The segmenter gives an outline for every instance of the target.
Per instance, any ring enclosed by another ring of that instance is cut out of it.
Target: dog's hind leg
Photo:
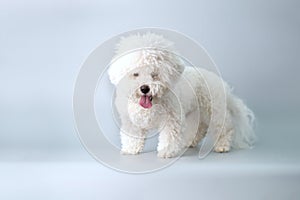
[[[222,153],[230,151],[231,147],[232,138],[234,131],[233,125],[232,123],[231,116],[229,112],[227,112],[227,113],[224,124],[222,126],[221,130],[222,130],[220,135],[214,147],[214,151],[220,153]]]
[[[190,147],[192,148],[197,146],[199,142],[205,135],[207,129],[207,125],[203,122],[200,121],[200,113],[198,109],[196,109],[193,111],[188,113],[185,118],[186,123],[186,127],[184,131],[183,135],[185,139],[185,146],[186,148]]]
[[[203,122],[202,121],[199,125],[197,133],[192,141],[191,145],[188,147],[192,148],[196,147],[203,138],[204,138],[207,131],[208,126],[207,125],[207,124]]]

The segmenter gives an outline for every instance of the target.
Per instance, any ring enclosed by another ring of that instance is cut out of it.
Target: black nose
[[[149,86],[147,85],[142,85],[140,88],[140,89],[142,93],[147,94],[150,90]]]

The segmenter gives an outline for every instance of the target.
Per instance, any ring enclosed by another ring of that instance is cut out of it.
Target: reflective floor
[[[117,172],[102,165],[93,159],[83,148],[75,150],[54,150],[50,152],[41,150],[5,150],[1,152],[0,175],[0,199],[106,199],[111,198],[116,199],[142,197],[146,199],[162,199],[169,198],[176,199],[201,197],[212,199],[298,199],[300,195],[299,187],[300,183],[300,147],[297,143],[300,139],[298,118],[292,116],[290,120],[273,117],[261,119],[257,131],[260,139],[255,148],[250,150],[235,150],[227,154],[210,153],[204,160],[198,160],[197,155],[199,149],[190,149],[174,164],[157,172],[139,175],[135,175]],[[143,162],[137,158],[136,162]]]

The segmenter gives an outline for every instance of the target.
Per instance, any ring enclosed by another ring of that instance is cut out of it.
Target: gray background
[[[17,1],[1,0],[0,5],[0,185],[6,191],[0,193],[4,199],[14,199],[19,197],[32,199],[49,197],[48,199],[87,197],[91,199],[101,197],[101,192],[96,192],[98,187],[107,187],[103,195],[110,195],[110,188],[98,178],[104,173],[111,175],[102,179],[114,185],[113,179],[123,187],[120,181],[124,176],[98,165],[90,157],[83,149],[76,135],[72,111],[72,96],[74,84],[81,64],[93,49],[113,35],[135,28],[153,26],[177,30],[193,38],[205,47],[218,66],[223,76],[235,89],[235,93],[245,100],[258,116],[258,134],[261,139],[257,148],[268,146],[281,151],[288,149],[290,153],[281,155],[277,165],[297,163],[299,168],[299,159],[283,159],[289,156],[298,157],[297,141],[299,141],[300,101],[300,89],[299,85],[300,61],[299,57],[300,47],[300,4],[298,0],[250,1],[224,1],[220,0],[206,1],[157,1],[117,1],[113,0],[95,1],[33,1]],[[299,184],[299,170],[293,174],[294,179],[287,179],[288,187],[293,188],[295,181]],[[293,192],[281,193],[283,198],[287,193],[293,198]],[[213,191],[213,184],[204,191]],[[166,177],[172,172],[168,171],[161,175]],[[197,183],[197,179],[191,176],[191,181]],[[271,142],[273,138],[279,139],[277,143]],[[284,173],[293,173],[285,169]],[[145,176],[145,181],[149,180],[149,176]],[[236,175],[238,184],[240,176]],[[285,188],[283,184],[277,188]]]

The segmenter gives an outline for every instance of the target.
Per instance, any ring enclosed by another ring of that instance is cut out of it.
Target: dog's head
[[[116,57],[112,62],[109,69],[109,77],[112,83],[117,87],[128,87],[128,97],[132,99],[142,107],[147,109],[152,107],[152,101],[160,98],[169,90],[173,87],[184,69],[184,66],[180,58],[174,54],[171,43],[161,36],[149,33],[150,34],[130,36],[122,39],[119,45],[119,50],[122,49],[121,54]],[[126,52],[124,45],[130,46],[130,40],[134,44],[138,43],[138,46],[133,46],[132,50],[128,47]]]

